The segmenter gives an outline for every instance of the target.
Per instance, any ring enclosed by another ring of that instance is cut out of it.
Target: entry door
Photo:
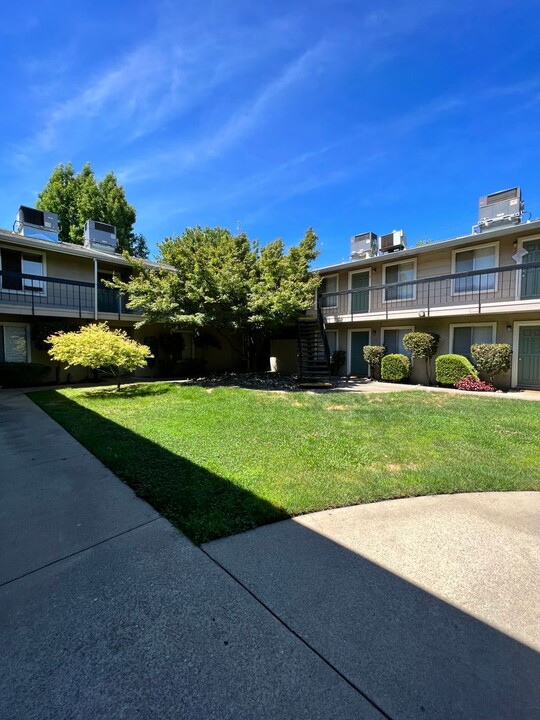
[[[540,298],[540,267],[529,270],[523,270],[521,281],[521,299],[529,299]],[[523,243],[523,249],[529,253],[523,257],[523,263],[526,264],[536,262],[540,262],[540,239]]]
[[[351,275],[351,290],[356,291],[351,294],[351,313],[365,313],[369,312],[369,292],[367,289],[369,286],[369,271],[358,272]]]
[[[540,388],[540,326],[522,326],[519,330],[518,374],[518,385],[524,387]]]
[[[352,331],[351,335],[350,354],[351,352],[350,363],[350,374],[360,376],[368,376],[368,365],[363,356],[363,347],[370,344],[370,330],[363,330],[361,331]]]

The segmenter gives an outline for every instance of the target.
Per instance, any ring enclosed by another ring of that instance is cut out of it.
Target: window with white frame
[[[384,267],[384,284],[402,283],[415,280],[416,272],[416,263],[412,261],[388,265]],[[403,285],[395,287],[389,287],[385,288],[385,301],[414,299],[415,295],[415,284]]]
[[[34,253],[2,248],[0,251],[0,257],[2,273],[1,283],[2,289],[7,290],[39,292],[43,292],[44,288],[44,282],[36,278],[21,278],[20,275],[25,274],[42,277],[44,274],[44,260],[41,254]]]
[[[0,324],[0,362],[28,362],[28,344],[27,325],[9,324]]]
[[[498,262],[498,250],[497,245],[493,244],[470,249],[458,251],[454,253],[454,273],[472,272],[489,269],[497,266]],[[496,289],[496,274],[487,273],[454,279],[454,288],[453,290],[455,294],[477,291],[492,291]]]
[[[475,344],[482,344],[486,343],[490,344],[495,342],[495,328],[493,324],[483,324],[485,325],[454,326],[452,336],[452,352],[467,357],[470,361],[471,357],[471,346]]]
[[[320,297],[322,295],[328,293],[337,293],[338,285],[338,275],[324,276],[318,290],[320,301],[320,306],[324,308],[331,308],[337,306],[337,295],[330,295],[326,297]]]
[[[414,331],[412,327],[407,327],[403,328],[383,328],[382,333],[382,344],[386,349],[386,354],[392,354],[397,353],[404,354],[410,357],[410,352],[403,346],[403,337],[407,334]]]

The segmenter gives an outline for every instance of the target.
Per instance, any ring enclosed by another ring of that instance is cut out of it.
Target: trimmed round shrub
[[[43,382],[51,370],[50,366],[39,363],[27,363],[9,362],[7,363],[0,363],[0,386],[7,388],[25,387],[36,385]]]
[[[497,389],[492,385],[476,378],[472,376],[467,376],[467,377],[457,382],[455,386],[457,389],[470,391],[493,392]]]
[[[511,361],[512,349],[510,345],[505,343],[497,344],[475,344],[471,346],[471,354],[479,371],[485,374],[492,383],[494,377],[509,370],[511,366]]]
[[[439,335],[426,332],[409,332],[403,338],[403,344],[407,350],[409,350],[414,359],[428,359],[432,357],[436,354],[440,338]]]
[[[411,370],[411,363],[408,357],[402,354],[390,354],[383,357],[381,365],[381,379],[390,382],[402,382],[409,378]]]
[[[372,345],[366,345],[363,349],[363,356],[365,361],[371,366],[374,371],[374,375],[378,377],[380,374],[380,367],[382,359],[385,354],[386,350],[384,346]]]
[[[424,359],[426,368],[426,377],[429,384],[432,382],[431,369],[431,360],[435,355],[438,348],[440,337],[438,334],[426,332],[412,332],[406,334],[403,338],[403,346],[410,352],[413,359]]]
[[[447,386],[455,386],[457,382],[464,379],[469,376],[478,379],[478,374],[475,368],[467,358],[461,355],[453,354],[439,355],[435,360],[436,374],[436,379],[439,384]]]

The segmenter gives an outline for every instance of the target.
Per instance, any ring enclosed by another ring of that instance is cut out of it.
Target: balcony
[[[95,287],[93,283],[20,273],[0,271],[0,312],[38,316],[47,316],[74,317],[90,319],[96,317],[96,296]],[[126,315],[133,316],[134,311],[126,307],[126,297],[117,290],[100,285],[97,289],[97,314],[102,319],[109,319],[113,316],[119,319]]]
[[[540,310],[540,262],[458,273],[384,285],[372,286],[360,289],[318,294],[318,305],[327,324],[360,321],[369,319],[378,320],[402,319],[418,317],[437,317]]]

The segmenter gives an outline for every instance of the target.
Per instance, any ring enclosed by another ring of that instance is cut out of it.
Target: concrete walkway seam
[[[44,569],[57,564],[65,560],[76,556],[86,552],[94,548],[107,543],[117,538],[137,530],[158,520],[162,519],[161,515],[147,521],[97,542],[74,552],[66,555],[32,570],[10,579],[0,584],[0,588],[10,584]]]
[[[202,553],[208,557],[217,567],[225,573],[246,592],[290,633],[321,660],[331,669],[348,685],[367,701],[376,710],[387,720],[395,720],[390,716],[380,706],[359,687],[318,651],[290,626],[264,602],[248,587],[230,571],[206,551],[202,546],[198,546]]]

